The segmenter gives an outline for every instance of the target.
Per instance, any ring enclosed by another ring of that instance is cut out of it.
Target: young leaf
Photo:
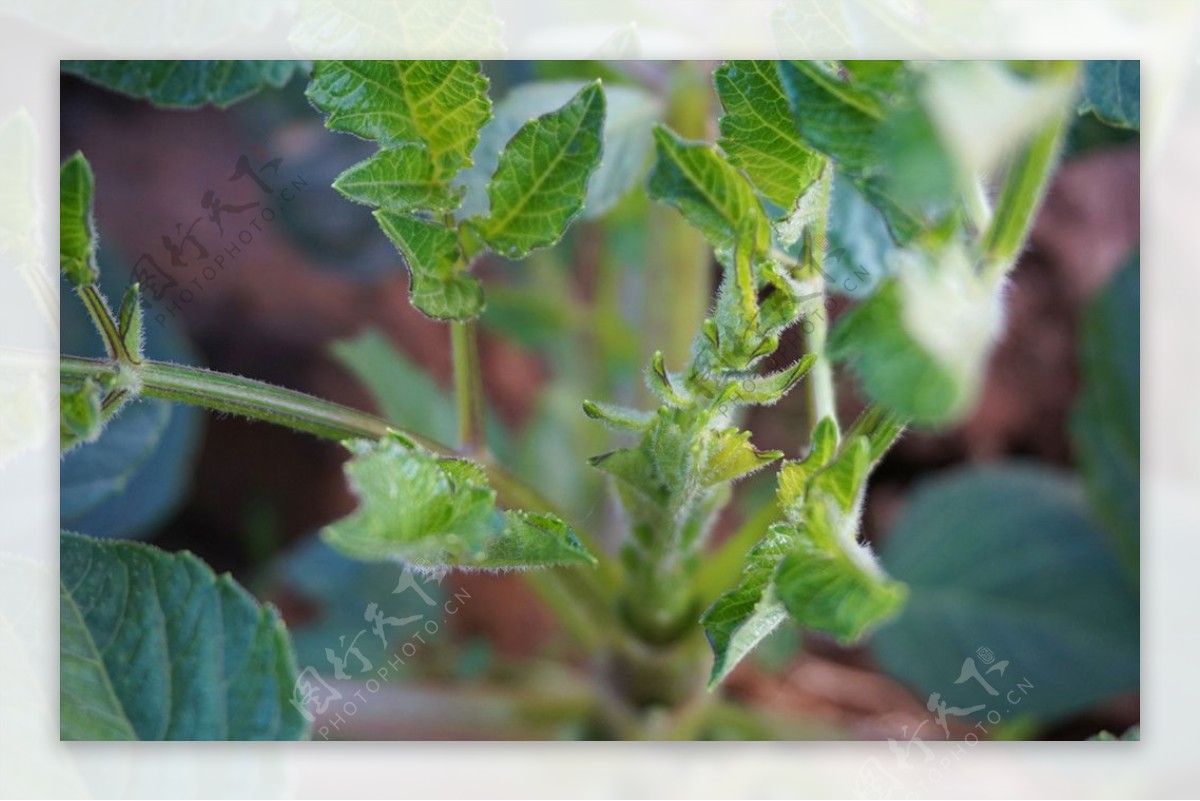
[[[637,431],[645,431],[650,425],[654,418],[654,412],[635,410],[609,403],[586,400],[583,403],[583,410],[588,417],[602,422],[615,429]]]
[[[1079,111],[1083,113],[1090,111],[1099,119],[1112,126],[1137,130],[1140,126],[1140,61],[1095,60],[1086,62],[1084,68],[1084,92]]]
[[[885,281],[871,297],[840,317],[831,334],[828,353],[833,358],[847,361],[857,371],[869,395],[901,415],[923,424],[946,424],[959,419],[971,409],[979,390],[984,364],[1001,327],[998,290],[977,275],[960,249],[951,246],[941,256],[940,264],[932,265],[910,251],[897,275]]]
[[[765,251],[770,241],[769,221],[750,184],[715,148],[707,144],[686,142],[664,127],[656,126],[654,130],[657,158],[648,180],[647,191],[652,198],[676,207],[690,224],[704,234],[723,264],[731,265],[744,225],[749,231],[749,238],[757,252]]]
[[[760,376],[748,375],[734,382],[732,397],[740,403],[767,405],[774,404],[790,391],[808,372],[817,359],[816,354],[808,353],[791,366],[775,373]]]
[[[300,710],[291,701],[297,673],[287,632],[274,608],[260,605],[227,575],[219,577],[191,553],[170,554],[139,543],[95,540],[65,531],[61,535],[60,580],[60,737],[65,740],[250,740],[303,738],[307,726]]]
[[[95,283],[99,276],[96,260],[96,235],[92,212],[94,181],[92,171],[89,164],[82,154],[77,152],[63,164],[60,170],[60,268],[75,288]]]
[[[433,165],[435,178],[447,181],[469,163],[480,129],[491,115],[491,105],[487,93],[488,82],[476,61],[401,60],[397,61],[320,61],[315,64],[307,93],[309,100],[327,116],[326,125],[332,130],[348,132],[364,138],[378,140],[383,147],[412,143],[424,144]]]
[[[714,660],[708,687],[713,688],[726,678],[736,665],[768,635],[788,618],[787,610],[773,595],[772,581],[777,563],[795,547],[796,539],[788,527],[776,524],[765,537],[748,552],[741,580],[737,586],[723,593],[701,617],[701,623],[714,654]]]
[[[101,433],[103,420],[101,409],[102,394],[99,386],[92,379],[87,379],[84,384],[74,389],[62,388],[60,395],[60,449],[65,451],[82,442],[94,442]]]
[[[135,361],[140,361],[143,355],[144,346],[143,333],[143,312],[140,302],[140,285],[136,282],[129,286],[122,301],[118,318],[118,331],[127,354]]]
[[[878,131],[886,116],[886,107],[874,93],[832,74],[814,62],[804,61],[779,61],[781,84],[790,102],[794,123],[806,144],[835,160],[839,166],[853,173],[862,173],[878,166],[875,142]]]
[[[699,444],[699,450],[703,454],[696,472],[701,485],[710,487],[742,478],[783,457],[782,451],[759,451],[750,444],[750,432],[728,428],[706,434]]]
[[[438,457],[397,436],[378,441],[356,440],[348,444],[354,455],[344,469],[359,500],[359,507],[353,514],[325,528],[322,535],[330,545],[352,557],[367,560],[398,560],[426,566],[477,569],[529,568],[575,563],[590,564],[595,562],[566,524],[550,516],[520,512],[501,512],[496,506],[496,493],[488,485],[482,466],[466,460]]]
[[[796,541],[794,549],[779,562],[774,578],[776,594],[794,620],[806,627],[830,633],[842,642],[853,642],[897,612],[904,602],[906,591],[902,585],[886,577],[868,548],[857,542],[858,518],[867,473],[870,467],[870,447],[864,437],[847,443],[837,457],[809,480],[802,507],[789,509]]]
[[[356,163],[339,175],[333,183],[333,188],[349,199],[365,204],[396,212],[419,210],[450,211],[457,207],[459,200],[446,181],[437,177],[435,166],[426,148],[420,143],[406,143],[397,146],[383,149],[364,161]]]
[[[718,142],[733,165],[744,170],[754,185],[770,200],[784,210],[791,210],[800,195],[820,174],[824,160],[802,143],[793,123],[790,105],[781,85],[777,68],[772,60],[727,61],[713,73],[717,93],[725,112],[719,121],[721,137]]]
[[[440,224],[385,210],[377,210],[374,215],[381,228],[405,258],[410,271],[410,295],[413,305],[429,317],[445,320],[467,320],[478,316],[484,306],[483,290],[478,279],[460,271],[464,264],[457,232]]]
[[[513,136],[500,156],[498,166],[488,186],[489,215],[473,223],[481,236],[497,253],[510,258],[519,258],[538,248],[554,244],[582,209],[589,179],[600,161],[605,112],[604,94],[598,82],[584,87],[560,109],[529,121]]]

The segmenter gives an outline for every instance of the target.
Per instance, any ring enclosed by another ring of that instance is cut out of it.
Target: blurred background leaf
[[[922,694],[937,693],[946,704],[964,709],[983,703],[1007,716],[1016,705],[1004,693],[1024,680],[1033,686],[1019,696],[1017,713],[1049,721],[1139,688],[1139,603],[1137,586],[1128,579],[1092,518],[1077,482],[1066,474],[1041,466],[1017,463],[952,471],[923,483],[914,492],[885,540],[881,559],[889,573],[910,586],[909,603],[898,619],[878,632],[872,647],[883,668]],[[994,700],[975,682],[956,683],[965,662],[983,648],[992,650],[996,660],[1010,661],[1002,677],[992,674],[999,697]]]

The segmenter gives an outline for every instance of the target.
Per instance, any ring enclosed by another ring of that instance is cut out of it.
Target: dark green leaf
[[[959,472],[926,484],[915,493],[885,540],[882,558],[888,570],[910,586],[910,602],[900,617],[875,636],[875,651],[884,668],[923,693],[938,693],[943,704],[968,709],[980,704],[1007,715],[1010,690],[1018,693],[1020,713],[1053,720],[1139,687],[1139,595],[1090,518],[1077,484],[1059,472],[1030,465],[1007,465]],[[1008,663],[1007,670],[983,675],[1000,695],[991,696],[976,681],[957,682],[967,660],[974,659],[981,674],[985,671],[986,657]],[[1033,685],[1022,692],[1018,683]]]
[[[371,157],[348,168],[335,179],[332,187],[351,200],[396,212],[415,210],[450,211],[457,207],[459,200],[446,181],[437,177],[435,167],[425,146],[415,143],[408,143],[380,150]]]
[[[587,191],[588,182],[600,161],[605,114],[605,96],[597,82],[586,86],[559,109],[526,122],[501,151],[496,170],[488,184],[489,214],[474,223],[482,237],[496,252],[510,258],[522,257],[531,251],[557,242],[570,223],[581,211]]]
[[[149,101],[159,107],[194,108],[209,104],[223,108],[248,97],[267,87],[279,88],[286,84],[301,62],[276,60],[252,61],[161,61],[147,60],[129,61],[111,60],[107,61],[62,61],[62,69],[117,92]]]
[[[1140,62],[1136,60],[1116,61],[1095,60],[1086,62],[1084,68],[1084,96],[1079,108],[1081,112],[1090,111],[1103,121],[1116,127],[1140,129]]]
[[[382,229],[404,257],[410,271],[410,295],[413,306],[432,318],[447,320],[468,320],[478,316],[484,306],[484,297],[479,280],[462,272],[464,265],[457,231],[436,223],[384,210],[377,210],[374,215]]]
[[[61,533],[60,586],[60,736],[65,740],[230,740],[301,739],[307,730],[301,711],[290,702],[297,674],[286,630],[273,607],[262,607],[227,575],[219,577],[191,554],[169,554],[143,544],[99,541],[68,532]]]
[[[1085,307],[1082,320],[1081,367],[1083,385],[1071,418],[1071,430],[1089,500],[1116,543],[1118,554],[1136,576],[1139,564],[1140,536],[1140,268],[1136,254]]]

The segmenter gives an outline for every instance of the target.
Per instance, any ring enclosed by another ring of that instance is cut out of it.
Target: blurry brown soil
[[[1090,153],[1062,166],[1009,289],[1007,333],[991,361],[981,404],[969,420],[954,430],[937,434],[911,433],[894,449],[874,479],[865,516],[867,536],[876,539],[894,518],[912,481],[950,464],[1022,455],[1065,465],[1072,460],[1065,421],[1077,388],[1075,333],[1080,307],[1137,244],[1139,225],[1139,153],[1136,146]],[[366,282],[317,266],[275,226],[258,235],[242,269],[225,271],[178,314],[209,367],[246,375],[373,411],[368,393],[328,356],[327,344],[375,326],[446,387],[451,383],[448,330],[418,314],[407,302],[407,275],[400,269]],[[84,149],[96,172],[98,229],[125,254],[139,254],[182,220],[194,218],[200,191],[228,176],[235,156],[259,144],[232,125],[225,111],[162,112],[66,81],[63,86],[63,151]],[[162,540],[168,547],[189,547],[218,568],[244,575],[257,558],[242,542],[248,511],[265,502],[283,512],[275,527],[279,548],[354,508],[339,467],[344,455],[337,446],[267,425],[210,415],[190,497]],[[865,737],[901,737],[927,716],[921,703],[894,682],[873,671],[867,654],[813,642],[780,677],[748,667],[735,672],[728,691],[753,703],[819,717]],[[502,655],[518,656],[538,650],[553,633],[551,619],[516,576],[473,575],[461,581],[473,596],[486,602],[467,605],[456,621],[460,634],[485,635]],[[528,414],[546,370],[536,357],[486,335],[482,343],[486,391],[506,422],[519,426]],[[750,420],[757,444],[796,452],[793,433],[803,413],[798,392],[777,407],[756,411]],[[267,143],[271,154],[294,159],[320,129],[285,132]],[[862,407],[849,382],[842,380],[840,414],[847,420]],[[1118,706],[1103,723],[1118,731],[1134,711]]]

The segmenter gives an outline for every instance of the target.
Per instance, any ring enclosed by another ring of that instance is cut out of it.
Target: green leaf
[[[589,182],[581,218],[588,219],[602,215],[642,179],[647,169],[652,146],[651,123],[662,115],[662,105],[656,97],[634,87],[606,84],[604,89],[606,109],[603,132],[602,159]],[[483,127],[474,153],[472,166],[458,175],[454,183],[464,189],[464,200],[458,215],[461,219],[487,215],[489,208],[487,185],[499,162],[500,154],[513,136],[530,119],[555,111],[572,99],[586,83],[565,80],[523,83],[513,88],[496,104],[493,119]]]
[[[62,61],[62,69],[113,91],[149,101],[158,106],[172,108],[197,108],[210,103],[223,109],[268,87],[279,88],[284,86],[301,66],[301,62],[280,60],[206,61],[104,60],[100,61]]]
[[[888,570],[910,587],[910,601],[899,619],[876,634],[873,651],[884,668],[922,693],[939,693],[944,704],[967,709],[982,704],[1004,713],[1008,691],[1018,692],[1021,714],[1048,720],[1067,716],[1124,692],[1139,688],[1139,594],[1091,519],[1076,482],[1059,471],[1032,465],[1011,464],[961,470],[922,485],[913,495],[884,540],[882,559]],[[969,658],[1000,695],[992,697],[977,681],[956,682]],[[993,660],[1009,662],[1004,672],[986,673],[980,650]],[[1017,684],[1032,685],[1022,692]]]
[[[63,164],[60,170],[60,268],[75,288],[95,283],[99,276],[96,260],[96,232],[92,213],[94,184],[93,174],[89,164],[82,154],[77,152]]]
[[[375,561],[395,559],[431,568],[448,567],[471,569],[529,568],[574,563],[595,563],[566,524],[550,516],[516,511],[501,512],[496,506],[496,493],[489,486],[482,466],[470,461],[436,456],[397,435],[380,441],[355,440],[347,444],[354,456],[344,467],[349,481],[360,502],[355,513],[325,528],[322,536],[331,546],[354,558]]]
[[[306,94],[310,101],[327,116],[326,125],[331,129],[379,141],[382,147],[416,143],[424,145],[434,166],[434,178],[448,180],[468,164],[481,128],[490,117],[491,105],[487,93],[488,83],[477,62],[460,60],[446,61],[318,61]]]
[[[855,298],[866,298],[874,292],[882,280],[893,274],[893,252],[897,249],[882,213],[864,198],[861,192],[846,175],[838,173],[833,182],[828,223],[828,247],[823,266],[827,276],[827,286],[830,291]]]
[[[872,296],[838,319],[830,336],[828,352],[831,358],[846,361],[857,371],[869,396],[903,416],[925,425],[945,425],[960,419],[970,411],[978,395],[987,356],[999,334],[1001,321],[997,289],[978,276],[961,249],[951,246],[943,251],[938,264],[931,264],[924,255],[911,250],[899,254],[897,276],[887,279]]]
[[[779,562],[774,579],[776,595],[794,620],[803,626],[829,633],[843,643],[854,642],[896,613],[906,600],[906,590],[902,584],[887,577],[867,546],[857,542],[859,512],[870,462],[870,446],[864,437],[847,442],[838,456],[809,479],[802,507],[788,509],[797,545]]]
[[[1136,576],[1140,560],[1140,284],[1140,265],[1136,254],[1083,309],[1080,362],[1083,385],[1071,417],[1071,432],[1089,501],[1116,544],[1119,555]]]
[[[460,271],[463,267],[463,257],[457,232],[440,224],[385,210],[377,210],[374,215],[381,228],[404,257],[410,271],[410,297],[414,306],[429,317],[445,320],[468,320],[478,316],[484,307],[483,291],[479,280]]]
[[[589,418],[603,422],[611,428],[620,430],[645,431],[653,421],[655,416],[653,412],[631,409],[614,404],[584,400],[582,409]]]
[[[60,393],[60,448],[65,451],[82,442],[93,442],[100,436],[103,420],[101,409],[102,393],[99,386],[92,379],[87,379],[82,386],[73,389],[63,388]]]
[[[714,654],[714,662],[708,686],[713,688],[727,677],[742,659],[788,618],[787,611],[773,594],[772,581],[777,563],[796,545],[795,537],[786,526],[775,525],[767,535],[748,552],[740,583],[720,596],[704,614],[700,620]]]
[[[703,455],[695,471],[701,484],[709,487],[742,478],[783,457],[782,451],[759,451],[750,444],[750,432],[727,428],[717,431],[709,431],[700,439],[699,447]]]
[[[856,184],[865,197],[882,212],[895,239],[904,244],[941,219],[957,185],[952,162],[939,143],[925,110],[918,104],[908,84],[888,98],[879,95],[880,82],[864,85],[851,73],[846,79],[815,61],[783,61],[779,66],[781,81],[790,102],[795,124],[805,144],[830,158]],[[889,75],[881,82],[891,91],[903,85],[897,75]]]
[[[1097,60],[1085,62],[1084,71],[1084,90],[1080,108],[1081,113],[1090,111],[1102,121],[1115,127],[1140,129],[1140,60]]]
[[[65,740],[232,740],[301,739],[307,730],[301,711],[291,703],[297,673],[286,630],[273,607],[261,606],[227,575],[219,577],[192,554],[170,554],[139,543],[95,540],[65,531],[61,535],[60,580],[60,737]]]
[[[368,159],[353,165],[338,176],[332,187],[350,200],[396,212],[418,210],[451,211],[459,205],[459,199],[446,181],[437,177],[435,166],[423,144],[407,143],[381,150]]]
[[[497,253],[509,258],[519,258],[538,248],[554,244],[582,209],[589,179],[600,161],[605,112],[604,94],[598,82],[586,86],[559,109],[526,122],[508,143],[499,158],[498,165],[488,186],[489,214],[473,223],[482,237]]]
[[[136,282],[128,287],[122,301],[118,317],[118,331],[126,351],[133,359],[140,361],[143,355],[144,346],[143,331],[143,311],[140,302],[140,285]]]
[[[776,403],[794,387],[808,372],[816,360],[816,354],[809,353],[784,370],[764,375],[747,375],[734,381],[732,396],[736,402],[768,405]]]
[[[754,185],[770,200],[785,210],[790,210],[804,190],[820,175],[824,160],[802,143],[794,125],[790,105],[781,85],[775,62],[759,60],[728,61],[713,73],[717,93],[725,112],[719,121],[721,137],[717,143],[728,154],[730,163],[744,170]]]
[[[681,212],[689,224],[702,232],[724,265],[732,265],[734,253],[745,225],[756,251],[765,251],[770,241],[769,221],[751,186],[742,174],[711,145],[684,141],[667,128],[656,125],[654,130],[657,158],[648,180],[647,191],[653,199],[672,205]]]

